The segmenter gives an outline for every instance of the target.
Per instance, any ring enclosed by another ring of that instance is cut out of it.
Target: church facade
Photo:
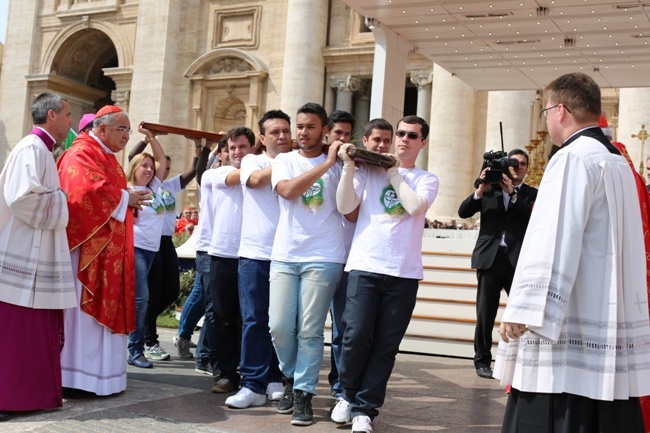
[[[328,112],[341,108],[356,116],[355,138],[360,139],[364,124],[369,118],[376,76],[375,53],[382,47],[371,24],[341,0],[35,0],[30,2],[10,0],[7,35],[0,79],[0,164],[31,126],[30,105],[34,97],[45,90],[60,93],[70,101],[75,119],[110,102],[128,111],[134,131],[130,147],[138,141],[137,125],[143,121],[209,131],[224,131],[243,124],[257,132],[257,121],[266,110],[281,108],[293,118],[298,107],[308,101],[322,103]],[[474,178],[478,175],[484,151],[501,148],[500,125],[506,150],[527,146],[536,156],[539,171],[551,146],[542,131],[546,128],[539,112],[543,105],[541,90],[478,92],[415,51],[404,52],[404,64],[396,65],[398,79],[383,86],[395,95],[393,108],[381,115],[394,123],[404,114],[418,114],[431,124],[430,143],[417,164],[438,175],[441,185],[438,198],[429,213],[429,219],[455,219],[459,202],[471,192]],[[624,142],[638,166],[645,152],[640,141],[628,137],[638,132],[650,105],[646,89],[605,89],[603,108],[620,141]],[[179,173],[192,162],[191,142],[180,136],[163,136],[161,142],[172,159],[172,173]],[[189,187],[183,201],[197,203],[196,184]],[[121,154],[121,161],[126,166],[126,156]]]

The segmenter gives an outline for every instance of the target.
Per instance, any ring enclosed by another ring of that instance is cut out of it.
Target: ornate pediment
[[[250,63],[243,59],[235,57],[222,57],[214,63],[207,68],[206,74],[210,75],[227,74],[236,74],[254,70]]]

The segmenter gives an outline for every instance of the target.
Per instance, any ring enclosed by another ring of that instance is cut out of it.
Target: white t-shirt
[[[293,200],[287,200],[279,196],[280,217],[273,245],[271,260],[285,262],[318,262],[345,263],[345,256],[341,215],[336,208],[336,191],[343,165],[338,161],[300,197]],[[277,155],[272,164],[272,185],[274,192],[280,180],[290,180],[308,171],[326,160],[325,154],[315,158],[305,158],[296,151]]]
[[[199,222],[195,228],[194,236],[198,236],[195,246],[195,251],[207,252],[212,238],[214,223],[214,213],[212,187],[216,177],[216,169],[208,169],[203,174],[201,179],[199,207],[200,206]]]
[[[355,192],[360,199],[359,215],[350,253],[345,271],[357,270],[419,280],[423,279],[423,271],[421,255],[422,239],[426,211],[415,217],[410,216],[403,208],[393,187],[390,183],[385,169],[367,164],[356,170],[354,180]],[[399,173],[413,190],[420,196],[425,198],[430,208],[436,196],[438,188],[438,178],[433,174],[417,168],[407,169],[399,168]]]
[[[271,185],[260,188],[247,188],[246,183],[253,172],[269,167],[274,160],[265,154],[256,155],[250,154],[242,158],[240,178],[243,190],[243,226],[238,256],[258,260],[270,260],[276,230],[280,213],[278,198],[273,192]]]
[[[242,188],[240,184],[233,186],[226,186],[226,179],[228,174],[237,168],[231,166],[225,166],[215,169],[215,175],[211,182],[212,186],[214,223],[211,241],[208,250],[208,254],[219,257],[230,258],[239,258],[238,254],[241,235],[242,223],[242,203],[243,199]]]
[[[345,255],[346,259],[349,255],[354,234],[356,227],[356,223],[351,222],[347,220],[343,215],[342,218],[343,234]]]
[[[155,175],[149,186],[136,186],[130,185],[129,188],[150,191],[153,196],[149,206],[143,205],[142,210],[138,211],[138,217],[134,219],[134,246],[145,250],[158,252],[160,245],[160,241],[164,220],[164,206],[158,191],[163,187],[162,183]]]
[[[178,175],[162,182],[162,186],[159,188],[157,193],[163,205],[164,213],[164,220],[162,232],[162,236],[171,236],[174,232],[176,220],[176,206],[175,195],[182,191],[180,175]]]

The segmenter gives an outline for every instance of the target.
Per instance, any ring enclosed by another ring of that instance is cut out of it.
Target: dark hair
[[[371,120],[367,122],[364,128],[364,137],[368,138],[371,134],[374,129],[382,130],[386,130],[390,131],[391,135],[393,134],[393,128],[391,124],[386,120],[382,118],[377,118]]]
[[[548,94],[547,99],[553,104],[561,104],[565,106],[578,122],[590,122],[599,120],[601,112],[601,95],[600,88],[592,78],[585,74],[581,73],[571,73],[560,76],[548,85],[545,89]]]
[[[227,140],[234,140],[238,137],[243,135],[247,138],[249,142],[251,147],[253,147],[255,140],[255,136],[252,130],[246,127],[240,126],[242,127],[235,127],[228,131],[227,136]]]
[[[507,156],[510,158],[511,157],[515,155],[522,155],[526,158],[526,162],[528,165],[529,161],[529,157],[528,153],[521,149],[517,148],[508,152]]]
[[[324,108],[320,104],[309,102],[302,106],[298,109],[297,114],[302,114],[300,113],[309,114],[314,114],[318,116],[321,122],[321,127],[327,126],[328,122],[327,114]]]
[[[46,93],[48,92],[39,94],[33,102],[31,108],[31,112],[33,123],[37,125],[46,124],[48,111],[52,110],[59,115],[64,106],[64,101],[68,101],[59,95],[54,93]]]
[[[346,123],[350,124],[350,125],[353,130],[355,122],[355,118],[349,113],[345,111],[341,110],[336,110],[330,114],[330,115],[327,119],[327,124],[330,129],[333,129],[334,124],[339,123]]]
[[[281,110],[270,110],[266,112],[258,122],[259,132],[260,130],[260,135],[265,135],[264,123],[268,120],[275,119],[282,119],[287,121],[291,126],[291,121],[290,116],[285,113]]]
[[[217,153],[221,153],[225,147],[226,148],[227,148],[228,142],[228,135],[224,135],[217,145]]]
[[[417,124],[421,125],[421,135],[425,140],[429,133],[429,126],[427,122],[422,118],[415,115],[408,115],[399,120],[397,124],[398,128],[400,123],[413,124]]]

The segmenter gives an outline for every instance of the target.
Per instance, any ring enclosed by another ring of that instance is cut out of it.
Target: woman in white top
[[[164,219],[164,206],[158,194],[166,168],[166,156],[160,144],[152,132],[139,126],[139,132],[145,135],[150,143],[153,154],[142,153],[134,157],[131,161],[127,176],[128,187],[139,190],[147,190],[152,196],[151,201],[136,214],[134,220],[134,234],[136,293],[135,300],[136,329],[129,334],[128,343],[129,358],[127,363],[142,368],[150,368],[154,365],[144,357],[144,327],[149,294],[147,276],[155,255],[159,248]]]

